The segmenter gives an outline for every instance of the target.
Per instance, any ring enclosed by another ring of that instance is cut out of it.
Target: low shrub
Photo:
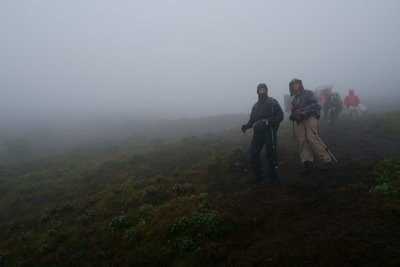
[[[28,243],[31,239],[32,236],[31,233],[27,232],[23,232],[19,233],[16,237],[17,244],[18,243],[23,244]]]
[[[90,210],[86,210],[82,215],[78,217],[78,219],[81,223],[85,224],[89,222],[94,216],[94,212]]]
[[[49,250],[49,246],[46,242],[42,242],[39,246],[38,249],[39,254],[41,255],[45,255],[47,254]]]
[[[198,212],[194,212],[187,216],[185,216],[179,220],[171,226],[171,233],[194,233],[198,235],[203,235],[207,237],[212,239],[216,239],[224,234],[224,228],[222,224],[220,215],[217,211],[213,210],[205,213]]]
[[[113,233],[117,232],[121,232],[127,228],[129,227],[129,222],[125,215],[120,215],[114,217],[110,220],[109,225],[110,228]]]
[[[123,235],[123,241],[128,244],[132,244],[135,239],[136,235],[136,231],[135,227],[131,227],[131,228],[126,229]]]
[[[397,196],[398,194],[398,190],[392,186],[385,183],[381,185],[378,185],[370,189],[370,192],[373,194],[389,199],[391,199]]]
[[[143,204],[139,209],[137,215],[137,219],[136,217],[137,222],[143,222],[149,221],[153,218],[157,211],[157,210],[153,205],[149,204]]]
[[[196,247],[196,243],[195,242],[192,238],[187,236],[182,236],[184,237],[179,237],[176,239],[174,244],[176,249],[177,248],[180,251],[184,253],[193,251]]]

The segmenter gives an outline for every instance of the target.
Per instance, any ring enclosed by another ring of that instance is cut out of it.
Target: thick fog
[[[125,1],[79,0],[59,1],[48,0],[28,1],[2,0],[0,4],[0,115],[2,134],[11,129],[43,129],[50,121],[55,128],[79,119],[87,127],[95,125],[97,121],[121,120],[196,117],[224,114],[248,114],[256,98],[256,85],[261,82],[267,83],[270,95],[283,102],[283,95],[288,93],[288,82],[294,77],[302,79],[306,88],[313,89],[322,84],[330,82],[343,98],[350,88],[354,88],[357,95],[371,105],[381,100],[384,107],[395,107],[400,96],[399,87],[400,38],[398,29],[400,24],[400,0],[371,1],[310,1],[168,0]]]

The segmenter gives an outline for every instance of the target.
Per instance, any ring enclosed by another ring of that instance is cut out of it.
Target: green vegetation
[[[379,136],[384,136],[396,140],[400,140],[400,112],[386,112],[388,113],[374,114],[372,115],[364,122],[363,127],[365,131],[372,132]]]
[[[375,180],[378,184],[373,186],[369,191],[372,194],[380,197],[386,200],[383,206],[384,210],[394,214],[400,215],[400,157],[392,157],[383,160],[375,167],[374,174]]]
[[[234,231],[234,222],[229,216],[215,209],[212,196],[201,192],[215,180],[224,176],[228,163],[228,157],[231,150],[237,148],[238,140],[202,139],[195,137],[188,137],[174,143],[151,145],[151,141],[140,138],[114,148],[111,153],[103,153],[95,149],[81,148],[70,153],[50,158],[31,158],[31,160],[7,165],[7,171],[0,173],[1,185],[0,208],[2,212],[0,219],[0,263],[22,265],[81,265],[101,263],[106,259],[113,264],[114,258],[124,255],[126,262],[139,265],[182,264],[198,261],[218,261],[215,252],[210,248],[214,246],[214,242],[220,240]]]
[[[48,157],[29,154],[24,161],[10,161],[0,165],[0,266],[122,266],[130,264],[140,266],[167,266],[222,265],[230,262],[229,247],[233,237],[235,247],[246,233],[239,230],[256,231],[255,236],[262,232],[268,234],[266,240],[276,238],[273,242],[275,248],[285,247],[285,237],[279,237],[291,229],[287,224],[281,229],[276,228],[281,224],[295,222],[308,214],[317,219],[322,214],[345,210],[348,204],[341,196],[333,203],[329,200],[338,194],[351,195],[351,200],[362,198],[379,201],[381,207],[391,215],[400,216],[400,158],[393,157],[382,160],[376,165],[371,173],[365,172],[369,163],[357,162],[343,166],[341,171],[362,172],[350,179],[351,175],[342,174],[342,182],[331,172],[305,180],[296,181],[293,174],[297,168],[293,154],[295,147],[292,137],[292,124],[284,121],[279,132],[279,143],[281,150],[280,172],[284,178],[281,187],[275,190],[255,189],[244,182],[252,174],[243,170],[242,153],[243,135],[238,129],[226,130],[222,136],[201,138],[193,136],[170,142],[134,137],[119,144],[88,147],[83,146],[57,156]],[[248,206],[252,207],[256,203],[264,209],[252,216],[246,218]],[[231,201],[227,199],[236,193],[242,194],[242,198]],[[241,213],[234,214],[243,200],[247,206],[242,207]],[[351,242],[360,240],[364,242],[365,238],[348,238]],[[271,228],[261,229],[262,225],[269,222]],[[307,212],[299,211],[300,204],[307,208]],[[245,140],[250,143],[251,134],[246,133]],[[276,262],[278,266],[296,261]],[[285,206],[278,208],[273,205],[282,202]],[[257,195],[254,199],[248,200],[255,191]],[[344,141],[338,140],[338,146]],[[276,258],[271,256],[271,263]],[[293,214],[294,218],[286,217]]]
[[[375,186],[374,188],[370,189],[370,192],[376,195],[381,196],[387,198],[394,198],[397,196],[398,192],[394,187],[385,183],[384,184]]]

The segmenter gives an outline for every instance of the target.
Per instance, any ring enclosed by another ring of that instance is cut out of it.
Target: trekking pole
[[[292,124],[293,138],[294,142],[296,143],[295,128],[295,124],[294,126],[295,122],[293,121],[292,120]],[[296,164],[297,167],[299,165],[298,158],[298,153],[296,152],[294,152],[294,153]]]
[[[327,152],[333,161],[337,163],[338,162],[336,158],[334,156],[330,151],[328,148],[320,138],[317,133],[313,131],[314,135],[316,136],[318,140]]]
[[[247,143],[245,137],[245,132],[243,132],[243,139],[242,144],[243,142],[243,148],[246,153],[247,151]]]
[[[274,136],[273,128],[271,127],[270,126],[271,132],[272,146],[273,150],[274,164],[274,168],[277,169],[278,167],[278,163],[277,154],[275,141]]]
[[[293,137],[295,141],[296,139],[295,134],[295,130],[294,121],[292,121],[292,125]]]
[[[246,141],[245,136],[245,132],[243,132],[243,145],[244,153],[247,154],[248,154],[247,142]],[[247,160],[246,162],[246,168],[245,166],[244,170],[246,173],[248,169],[247,168]]]

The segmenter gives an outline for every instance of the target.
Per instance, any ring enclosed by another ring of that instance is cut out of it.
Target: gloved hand
[[[305,116],[303,114],[299,113],[297,115],[297,121],[301,121],[304,120]]]
[[[293,121],[299,122],[305,119],[306,118],[306,114],[305,112],[298,109],[292,113],[289,118],[292,122]]]
[[[241,128],[242,132],[244,133],[247,129],[247,128],[246,124],[243,124]]]
[[[302,120],[306,118],[306,114],[305,112],[298,109],[296,111],[296,115],[298,120]]]

